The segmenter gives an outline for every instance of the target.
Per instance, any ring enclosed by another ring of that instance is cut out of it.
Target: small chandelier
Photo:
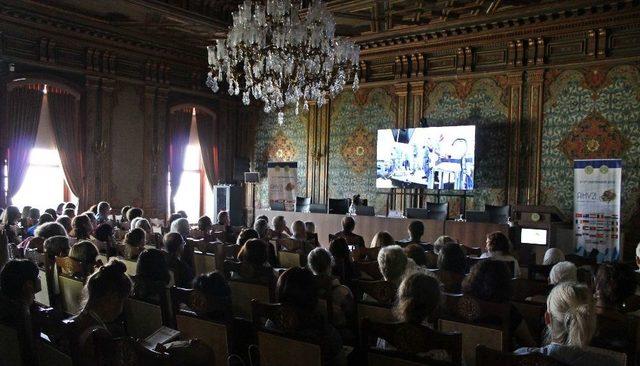
[[[267,0],[266,6],[246,0],[233,15],[233,22],[226,39],[218,39],[215,46],[207,46],[210,70],[206,84],[215,94],[219,89],[219,83],[227,79],[229,95],[241,95],[244,105],[250,105],[250,96],[264,102],[264,112],[278,111],[278,121],[281,125],[284,120],[283,108],[287,105],[295,105],[296,115],[302,99],[304,110],[308,110],[308,101],[315,101],[320,108],[328,98],[333,98],[342,91],[348,79],[353,77],[353,91],[358,89],[359,47],[349,40],[335,35],[335,20],[320,0],[312,0],[305,19],[300,18],[298,6],[292,5],[291,0]]]

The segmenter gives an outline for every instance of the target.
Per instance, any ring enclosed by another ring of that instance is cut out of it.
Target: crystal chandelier
[[[283,109],[285,105],[295,105],[296,115],[302,99],[304,109],[308,111],[308,101],[315,101],[319,107],[341,92],[348,79],[353,77],[353,91],[358,89],[359,47],[347,39],[335,36],[335,20],[320,0],[312,0],[305,19],[299,15],[299,6],[291,4],[291,0],[267,0],[266,6],[246,0],[233,15],[233,22],[226,39],[218,39],[215,46],[207,47],[210,70],[206,83],[215,94],[219,89],[219,83],[226,79],[229,95],[241,95],[244,105],[250,105],[250,96],[264,102],[264,112],[278,111],[278,122],[282,125],[284,118]]]

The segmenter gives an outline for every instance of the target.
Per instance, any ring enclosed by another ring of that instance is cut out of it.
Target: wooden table
[[[425,229],[425,233],[422,239],[426,242],[432,242],[442,235],[449,235],[463,243],[469,246],[484,246],[486,235],[494,231],[501,231],[508,235],[509,226],[495,224],[432,220],[417,220],[423,222]],[[341,221],[346,215],[318,213],[305,213],[257,209],[257,216],[264,215],[268,217],[270,221],[276,216],[283,216],[288,226],[297,220],[314,222],[321,245],[326,247],[329,243],[328,238],[329,234],[334,234],[342,230]],[[375,234],[380,231],[388,231],[395,240],[400,240],[408,237],[408,225],[416,219],[397,218],[382,216],[353,216],[356,222],[355,233],[362,236],[367,246],[370,244]]]

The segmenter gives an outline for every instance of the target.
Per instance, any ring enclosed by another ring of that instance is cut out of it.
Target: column
[[[528,72],[528,79],[530,95],[529,108],[530,127],[529,131],[530,145],[528,160],[530,162],[527,167],[528,183],[526,199],[528,205],[538,205],[540,198],[541,160],[543,120],[543,98],[545,70],[541,69]]]
[[[509,139],[510,143],[509,148],[509,166],[507,182],[507,203],[511,205],[516,205],[518,200],[520,156],[521,123],[522,115],[522,88],[523,76],[522,72],[515,72],[507,75],[508,79],[507,84],[509,95]]]

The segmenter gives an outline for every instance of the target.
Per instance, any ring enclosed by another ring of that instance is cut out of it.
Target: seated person
[[[456,240],[451,237],[446,235],[442,235],[435,240],[433,244],[433,250],[435,254],[439,255],[440,252],[442,248],[446,245],[450,243],[453,243],[458,244]]]
[[[40,210],[36,208],[30,208],[28,214],[27,222],[28,228],[27,226],[25,232],[27,236],[34,236],[34,232],[37,226],[41,225],[47,222],[52,222],[53,218],[48,214],[43,218],[40,213]]]
[[[390,282],[397,288],[400,284],[405,274],[405,270],[407,269],[408,259],[401,247],[396,245],[393,245],[382,248],[379,253],[377,258],[380,272],[383,276],[384,280]]]
[[[268,220],[262,219],[257,219],[253,225],[253,229],[257,232],[260,239],[266,239],[268,235],[270,230]]]
[[[507,265],[500,261],[491,261],[487,260],[478,262],[471,268],[470,272],[463,281],[462,286],[462,292],[467,295],[480,300],[498,303],[509,303],[510,299],[511,285],[511,277]],[[517,344],[524,346],[533,346],[534,342],[527,325],[519,311],[511,304],[509,324],[510,328],[510,334],[514,336]]]
[[[109,203],[105,201],[103,201],[98,204],[97,208],[96,221],[98,225],[103,224],[108,224],[112,226],[114,226],[112,220],[109,219],[109,215],[111,214],[111,207]]]
[[[550,248],[545,251],[545,252],[542,264],[546,266],[552,266],[560,262],[565,261],[565,257],[563,252],[560,249],[556,248]]]
[[[342,354],[342,340],[336,329],[330,325],[318,309],[318,296],[316,287],[310,284],[314,283],[313,275],[308,269],[298,267],[288,269],[279,277],[276,287],[276,301],[284,306],[283,313],[287,318],[287,322],[279,319],[268,319],[264,327],[269,329],[278,330],[312,339],[320,344],[323,359],[332,365],[341,365],[346,364],[346,360]]]
[[[345,239],[345,240],[349,246],[353,246],[357,248],[366,246],[363,237],[354,233],[353,233],[356,224],[354,218],[350,216],[345,216],[342,220],[341,224],[343,229],[339,232],[333,236],[337,238],[340,237]]]
[[[57,220],[57,215],[58,217],[56,210],[51,208],[46,208],[48,209],[45,209],[44,213],[48,213],[53,219],[53,221]]]
[[[595,286],[596,309],[598,313],[617,312],[622,310],[624,302],[630,297],[635,294],[636,286],[633,270],[627,265],[620,263],[610,264],[606,263],[600,265],[596,274]]]
[[[416,265],[420,268],[424,268],[424,269],[428,268],[427,265],[427,257],[425,251],[421,245],[417,244],[409,244],[403,249],[408,258],[412,259]]]
[[[440,303],[441,295],[440,285],[437,279],[425,273],[417,272],[406,277],[402,282],[398,290],[398,298],[393,310],[393,314],[398,321],[433,328],[433,324],[429,323]],[[432,350],[424,354],[418,354],[418,356],[441,361],[451,362],[451,356],[444,350]],[[383,349],[394,350],[395,348],[382,339],[378,339],[378,347]]]
[[[39,226],[35,231],[35,236],[28,238],[20,244],[19,249],[22,247],[25,253],[29,250],[35,250],[38,252],[44,252],[44,248],[43,245],[45,240],[53,236],[66,236],[67,234],[63,226],[55,222],[48,222]]]
[[[108,223],[102,223],[96,228],[94,237],[95,237],[94,243],[101,253],[106,253],[109,257],[117,255],[116,246],[116,242],[114,234],[113,227]]]
[[[222,226],[223,230],[225,236],[224,241],[233,242],[234,238],[234,234],[233,229],[231,225],[229,212],[224,210],[218,213],[216,225]]]
[[[274,239],[278,239],[291,237],[292,233],[287,226],[284,216],[275,216],[272,221],[273,229],[268,232],[267,237],[269,240]]]
[[[259,239],[249,239],[241,248],[238,254],[238,259],[242,265],[239,273],[233,273],[231,278],[237,279],[240,278],[250,280],[256,280],[267,283],[271,281],[273,274],[272,268],[268,261],[268,244]]]
[[[67,269],[61,268],[63,274],[70,275],[82,279],[86,278],[93,273],[96,269],[103,264],[97,260],[98,254],[98,250],[92,242],[88,241],[81,241],[71,247],[68,257],[75,262],[73,267],[70,268],[71,272]]]
[[[75,216],[72,221],[72,231],[70,234],[71,239],[70,244],[72,245],[77,242],[91,239],[91,234],[93,230],[90,219],[86,214],[80,214],[82,215]]]
[[[127,211],[126,216],[127,221],[131,223],[135,218],[144,216],[144,211],[140,208],[136,207],[132,207]]]
[[[333,324],[338,327],[343,327],[347,325],[347,317],[354,311],[354,298],[349,288],[341,284],[339,280],[331,274],[333,258],[330,252],[323,248],[314,248],[308,255],[307,260],[308,266],[314,275],[318,286],[318,290],[320,295],[329,293],[332,299],[333,313]]]
[[[424,250],[433,250],[433,245],[425,243],[421,240],[425,230],[424,225],[421,221],[415,220],[409,224],[408,228],[409,238],[399,241],[398,244],[404,247],[411,244],[414,244],[422,246]]]
[[[243,229],[239,234],[236,241],[236,245],[243,246],[248,240],[253,239],[259,239],[259,235],[257,231],[253,229]]]
[[[509,262],[514,262],[514,270],[513,277],[518,278],[521,276],[519,264],[516,258],[511,253],[511,244],[506,235],[501,232],[494,232],[487,235],[486,242],[486,252],[481,255],[481,258],[489,258],[492,260],[504,261]]]
[[[330,242],[329,250],[334,259],[332,266],[332,275],[339,279],[341,284],[345,285],[350,288],[353,280],[357,278],[354,266],[347,243],[343,238],[336,238]]]
[[[185,242],[189,236],[190,232],[190,226],[188,220],[185,218],[179,218],[171,223],[170,230],[170,232],[180,234]]]
[[[445,292],[452,293],[461,293],[462,282],[465,277],[467,265],[466,261],[466,257],[462,249],[458,243],[446,243],[441,249],[437,261],[437,265],[438,269],[437,276],[443,284]]]
[[[192,282],[194,277],[194,273],[193,269],[183,258],[183,253],[185,245],[185,242],[182,236],[176,232],[170,232],[164,236],[164,246],[167,251],[166,258],[169,269],[173,274],[176,286],[186,288],[190,288]],[[187,219],[179,219],[183,221]]]
[[[75,209],[73,208],[67,208],[63,210],[63,215],[69,217],[72,221],[76,214]]]
[[[548,345],[540,348],[523,348],[516,350],[515,354],[523,354],[540,353],[550,357],[565,365],[574,366],[616,365],[616,361],[608,356],[590,351],[588,347],[596,330],[596,314],[592,294],[586,286],[570,282],[563,282],[553,288],[547,300],[547,310],[544,317],[547,328]]]
[[[562,261],[555,264],[552,268],[549,274],[549,284],[554,286],[560,283],[565,282],[577,282],[577,267],[573,263],[566,261]]]
[[[9,243],[15,244],[19,244],[18,227],[17,225],[18,221],[21,217],[21,213],[18,207],[12,205],[5,208],[3,213],[2,220],[2,225],[0,225],[0,229],[1,228],[6,231],[7,238]]]
[[[131,222],[130,230],[139,228],[145,231],[145,246],[148,246],[160,249],[163,245],[162,240],[162,236],[160,233],[154,232],[151,225],[149,221],[145,218],[137,217],[139,218],[135,218],[133,222]]]
[[[65,236],[53,236],[45,240],[44,245],[44,250],[48,258],[48,260],[52,267],[55,262],[55,257],[67,257],[70,251],[69,238]]]
[[[288,239],[283,239],[279,242],[281,249],[293,252],[297,252],[305,257],[316,247],[312,243],[307,240],[306,229],[303,221],[297,220],[292,225],[292,229],[293,235]]]
[[[218,321],[228,321],[232,319],[231,302],[231,290],[225,278],[221,273],[215,271],[209,273],[198,275],[193,282],[193,289],[191,309],[200,317]]]
[[[142,301],[159,304],[162,297],[161,292],[173,285],[172,277],[166,259],[166,252],[153,248],[144,250],[138,257],[136,268],[136,275],[134,279],[133,297]]]
[[[315,225],[312,221],[308,221],[303,224],[305,224],[305,228],[307,239],[314,247],[320,247],[320,244],[318,239],[318,235],[315,231]]]
[[[71,218],[65,215],[60,215],[56,221],[58,223],[64,227],[66,232],[69,233],[70,233],[72,229],[71,222]]]
[[[130,222],[127,218],[127,214],[128,212],[131,208],[131,206],[127,205],[126,205],[121,208],[121,216],[119,221],[116,226],[122,230],[128,231],[130,228]]]
[[[124,240],[124,250],[123,257],[128,260],[137,260],[138,256],[144,249],[146,241],[146,234],[144,230],[140,228],[136,228],[126,233]]]
[[[388,232],[384,231],[378,231],[374,236],[371,243],[370,248],[382,248],[387,246],[396,245],[396,244],[393,238]]]
[[[192,233],[194,238],[199,239],[204,239],[211,242],[212,238],[213,222],[209,216],[204,215],[198,219],[197,228],[197,232],[195,229]],[[199,236],[194,235],[197,233]]]

